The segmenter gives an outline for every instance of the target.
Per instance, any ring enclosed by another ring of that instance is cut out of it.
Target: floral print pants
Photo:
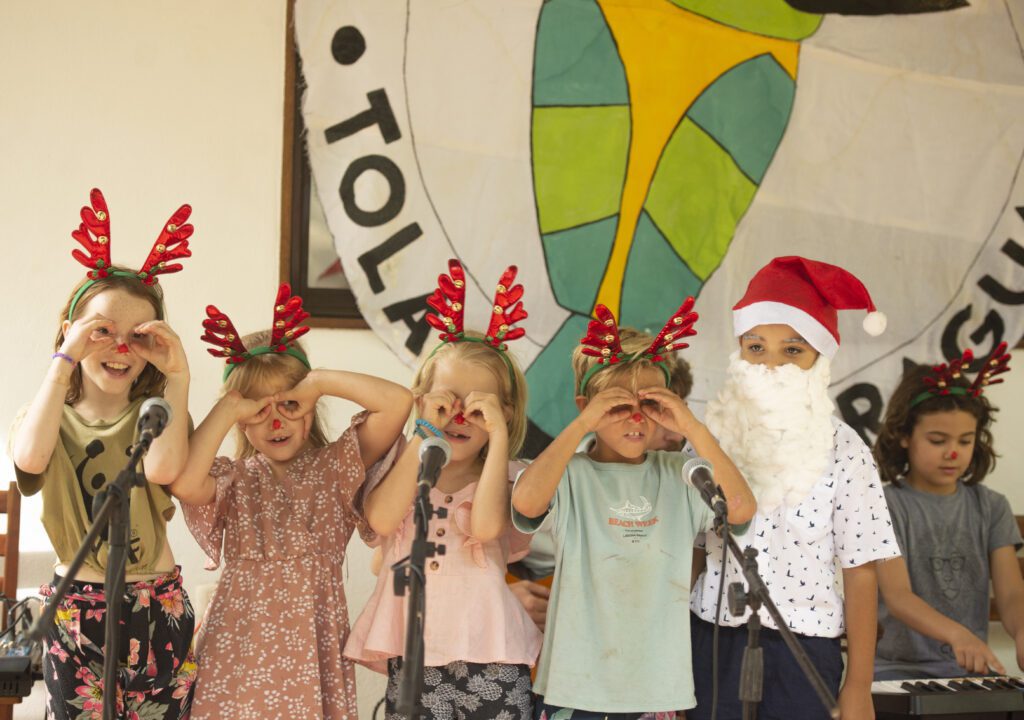
[[[487,664],[452,662],[444,667],[424,667],[424,686],[421,704],[424,709],[422,717],[431,720],[532,720],[532,697],[529,666],[495,663]],[[388,682],[386,694],[385,720],[404,720],[407,716],[397,713],[395,706],[398,700],[401,664],[401,658],[391,658],[388,664]]]
[[[191,645],[195,617],[177,570],[153,581],[127,584],[122,601],[120,663],[117,688],[117,718],[127,720],[184,720],[189,717],[196,667]],[[75,582],[57,610],[55,622],[47,631],[44,641],[43,671],[47,694],[46,720],[102,720],[104,647],[107,605],[102,584]],[[60,578],[55,578],[54,584],[40,588],[45,597],[51,596]]]

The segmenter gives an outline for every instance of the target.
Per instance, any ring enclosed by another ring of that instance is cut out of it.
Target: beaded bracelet
[[[435,425],[424,419],[420,418],[415,421],[416,426],[414,433],[423,439],[427,439],[428,435],[424,428],[428,429],[437,437],[442,437],[442,433]]]
[[[77,361],[68,355],[61,352],[56,352],[52,354],[51,359],[55,359],[59,358],[68,362],[73,367],[77,366]]]

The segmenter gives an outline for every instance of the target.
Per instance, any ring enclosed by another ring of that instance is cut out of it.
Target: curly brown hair
[[[72,301],[83,286],[91,282],[90,286],[84,290],[75,307],[77,317],[81,317],[84,309],[92,299],[103,292],[110,290],[120,290],[135,297],[146,300],[153,306],[156,320],[165,320],[163,293],[158,283],[149,286],[133,275],[112,275],[92,281],[89,277],[83,278],[72,291],[60,315],[60,320],[53,350],[59,351],[65,339],[64,330],[64,323],[75,319],[69,317]],[[152,364],[148,363],[130,388],[129,401],[163,395],[166,385],[166,377]],[[71,374],[64,404],[73,405],[81,400],[83,388],[81,364],[75,366]],[[111,265],[110,272],[119,271],[126,273],[134,273],[129,268],[117,265]]]
[[[962,480],[967,486],[979,483],[995,468],[997,455],[994,450],[991,426],[997,408],[993,407],[984,395],[974,397],[969,394],[934,395],[912,406],[912,401],[927,389],[923,379],[933,373],[930,365],[917,365],[907,370],[886,406],[886,412],[873,451],[882,481],[898,484],[906,474],[908,466],[908,453],[900,442],[910,437],[921,415],[963,410],[978,420],[972,460]],[[969,384],[963,377],[953,382],[957,386],[967,388]]]

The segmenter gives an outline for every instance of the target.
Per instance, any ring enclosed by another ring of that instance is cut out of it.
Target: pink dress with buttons
[[[511,527],[501,538],[482,543],[469,534],[472,502],[477,486],[475,482],[455,493],[447,494],[431,489],[431,502],[435,508],[448,508],[446,519],[432,518],[428,530],[429,540],[446,544],[446,553],[426,560],[425,666],[439,667],[454,662],[522,664],[533,666],[541,649],[542,635],[521,604],[509,589],[505,581],[506,565],[527,555],[530,537]],[[382,673],[387,672],[387,658],[403,656],[408,596],[399,597],[394,594],[391,565],[409,554],[414,533],[413,515],[411,507],[396,532],[383,540],[384,563],[374,591],[353,627],[344,651],[345,656]]]

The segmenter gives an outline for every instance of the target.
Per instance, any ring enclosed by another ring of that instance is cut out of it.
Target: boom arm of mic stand
[[[748,594],[755,595],[759,598],[773,620],[784,641],[794,656],[803,672],[832,718],[839,718],[839,712],[836,700],[816,669],[811,663],[804,649],[799,643],[778,609],[772,600],[762,579],[756,569],[756,560],[749,564],[744,554],[730,533],[728,537],[728,546],[731,553],[739,563],[748,586]],[[724,568],[721,576],[723,583],[725,578]]]

